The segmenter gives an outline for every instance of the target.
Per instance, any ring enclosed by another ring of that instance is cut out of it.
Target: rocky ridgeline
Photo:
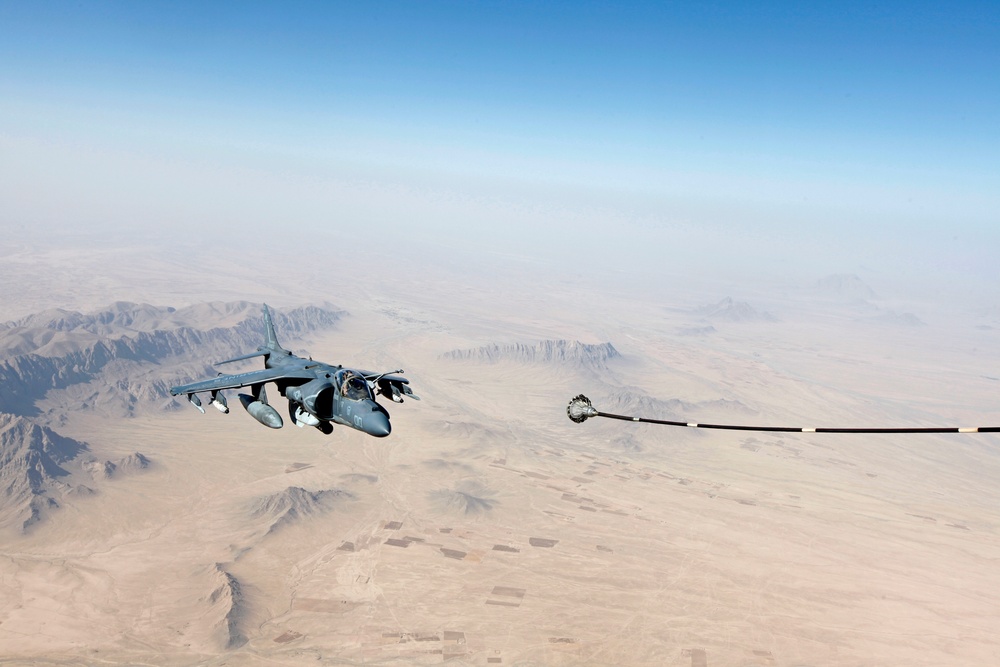
[[[437,510],[447,514],[463,516],[470,516],[486,514],[490,513],[498,503],[493,490],[474,480],[466,480],[459,483],[455,488],[438,490],[430,492],[429,499],[436,506]]]
[[[116,463],[109,460],[102,461],[94,460],[85,461],[81,465],[82,469],[88,472],[96,479],[109,479],[118,475],[138,472],[149,468],[152,462],[149,458],[138,452],[134,453],[120,459]]]
[[[43,519],[48,512],[59,507],[59,498],[77,488],[68,482],[73,474],[63,466],[88,449],[86,444],[60,435],[23,417],[0,413],[0,527],[11,528],[21,532]]]
[[[610,342],[598,344],[586,344],[578,341],[558,340],[546,340],[534,344],[516,343],[502,345],[494,344],[477,348],[451,351],[441,355],[441,359],[460,361],[473,361],[487,363],[513,362],[530,363],[568,362],[591,366],[602,366],[608,361],[622,356]]]
[[[723,422],[726,416],[735,414],[742,415],[756,414],[754,410],[737,400],[723,399],[695,402],[688,402],[677,399],[657,399],[637,389],[622,389],[611,393],[594,406],[603,412],[675,421],[695,421],[692,417],[702,417],[707,422]]]
[[[814,286],[815,291],[820,294],[834,299],[854,301],[865,301],[877,298],[876,293],[855,274],[832,274],[817,281]]]
[[[776,317],[765,311],[759,311],[744,301],[735,301],[730,297],[726,297],[717,303],[704,306],[695,310],[696,314],[713,321],[721,321],[738,323],[761,322],[774,322],[778,321]]]
[[[288,487],[284,491],[258,498],[251,507],[251,516],[255,518],[265,518],[270,524],[267,532],[272,533],[284,526],[294,523],[306,518],[324,513],[330,510],[340,501],[353,498],[353,495],[345,491],[335,489],[321,490],[312,492],[300,487]]]
[[[205,620],[209,621],[214,627],[213,633],[218,637],[218,644],[227,649],[238,648],[248,642],[242,626],[247,616],[245,592],[239,580],[224,568],[224,564],[216,563],[214,567],[213,579],[216,585],[206,600],[210,606],[210,612]]]
[[[509,434],[481,422],[460,420],[445,420],[440,422],[438,427],[440,435],[454,441],[463,440],[470,440],[475,442],[477,447],[506,441]]]
[[[878,315],[870,318],[870,321],[880,324],[903,327],[919,327],[926,325],[919,317],[910,312],[898,313],[888,309],[883,311]]]
[[[0,413],[0,529],[11,529],[23,533],[46,518],[49,513],[59,508],[66,497],[91,495],[100,492],[88,484],[142,471],[152,466],[152,461],[138,451],[114,461],[101,461],[90,456],[88,444],[61,435],[24,417]]]
[[[117,462],[117,470],[124,472],[137,472],[148,468],[153,464],[149,458],[138,452],[134,452],[124,457]]]
[[[51,309],[0,325],[0,330],[19,330],[23,332],[36,332],[42,330],[53,332],[87,332],[100,336],[114,336],[126,331],[138,332],[176,329],[202,322],[208,322],[223,328],[230,328],[246,322],[259,324],[258,333],[262,324],[261,304],[244,301],[232,302],[213,302],[198,304],[180,309],[127,302],[116,302],[102,310],[87,314],[61,309]],[[329,323],[331,313],[336,315],[334,322],[344,312],[327,305],[323,307],[310,306],[298,308],[285,315],[272,309],[272,315],[276,325],[291,333],[313,330],[316,324]]]
[[[87,315],[68,311],[48,311],[5,324],[0,330],[0,350],[5,350],[7,357],[0,365],[0,410],[17,414],[30,415],[35,413],[35,402],[52,390],[93,381],[117,362],[130,362],[134,365],[160,364],[171,358],[195,358],[212,361],[256,349],[263,340],[263,318],[258,305],[245,302],[233,304],[204,304],[180,310],[119,302],[107,310]],[[331,328],[343,315],[343,311],[309,306],[283,313],[271,312],[283,340],[293,339],[307,332]],[[121,385],[121,394],[131,400],[165,398],[173,378],[151,378],[139,385],[125,373],[116,378],[105,378],[107,385]],[[230,325],[201,329],[196,325],[205,322],[214,324],[227,319]]]

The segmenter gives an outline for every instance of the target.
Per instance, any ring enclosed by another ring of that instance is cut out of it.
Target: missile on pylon
[[[197,395],[192,393],[188,395],[188,399],[191,404],[203,414],[205,414],[205,411],[203,407],[200,399]]]
[[[229,414],[229,408],[225,396],[217,390],[212,392],[212,397],[211,404],[224,414]]]

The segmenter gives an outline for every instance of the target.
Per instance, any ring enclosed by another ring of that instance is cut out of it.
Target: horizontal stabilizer
[[[271,352],[268,350],[260,350],[259,350],[232,358],[227,360],[216,362],[212,365],[221,365],[253,358],[267,355]]]

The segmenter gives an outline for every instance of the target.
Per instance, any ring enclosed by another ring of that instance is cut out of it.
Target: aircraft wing
[[[265,383],[271,381],[286,379],[291,380],[310,380],[316,378],[316,371],[309,369],[301,369],[273,368],[234,374],[224,374],[211,379],[170,388],[171,395],[187,395],[202,392],[237,388]]]

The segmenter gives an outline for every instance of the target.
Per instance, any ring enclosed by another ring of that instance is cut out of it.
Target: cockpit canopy
[[[342,397],[352,400],[359,400],[370,399],[374,400],[367,382],[362,376],[355,371],[348,369],[343,369],[336,372],[334,376],[335,381]]]

